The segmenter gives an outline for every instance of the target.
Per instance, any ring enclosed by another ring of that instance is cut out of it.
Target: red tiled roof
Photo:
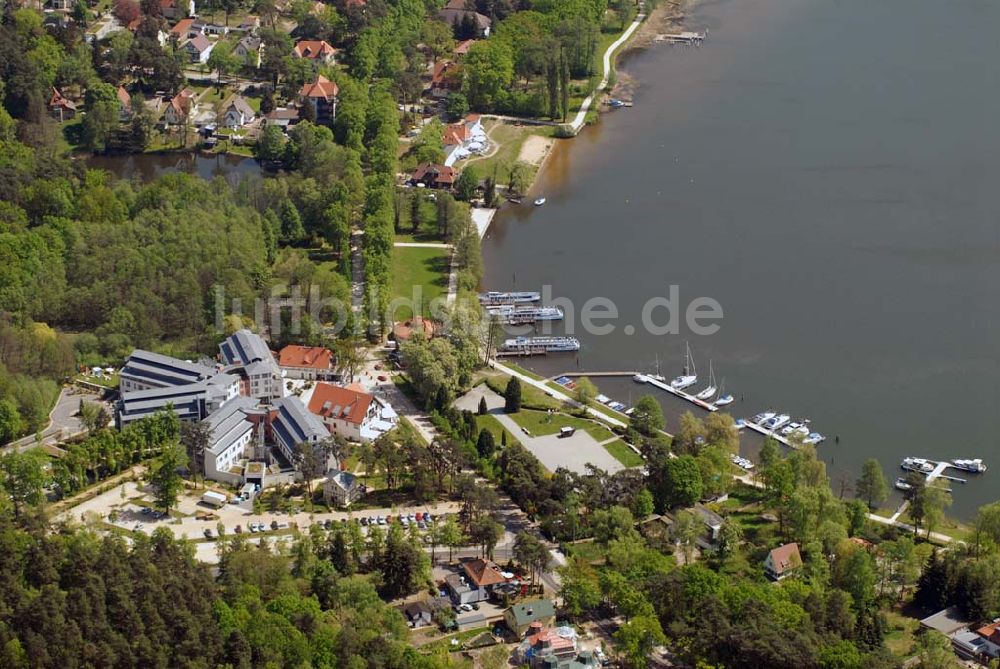
[[[123,86],[119,86],[117,90],[117,95],[119,102],[123,106],[128,107],[131,102],[131,98],[128,92]]]
[[[452,145],[461,145],[468,137],[467,129],[464,123],[458,123],[446,126],[443,133],[443,143],[445,146]]]
[[[995,644],[1000,645],[1000,621],[981,627],[975,631],[980,636]]]
[[[561,651],[567,651],[575,648],[575,644],[573,640],[559,635],[554,628],[546,627],[541,627],[540,623],[532,623],[527,634],[527,640],[531,647],[538,649],[543,648],[550,649],[557,654]]]
[[[414,181],[424,181],[430,176],[435,182],[442,183],[453,183],[455,179],[454,169],[443,165],[430,163],[423,163],[414,171],[411,177]],[[416,317],[413,321],[407,321],[401,325],[408,327],[412,330],[412,324],[427,326],[420,317]],[[409,333],[404,331],[405,339],[409,338]],[[394,327],[394,333],[397,331]]]
[[[331,369],[333,362],[333,352],[323,347],[311,347],[295,345],[288,345],[279,352],[279,367],[297,367],[324,370]]]
[[[180,36],[184,36],[191,28],[194,22],[194,18],[185,18],[178,21],[170,30],[170,34]]]
[[[445,79],[448,78],[455,65],[452,61],[439,61],[435,63],[431,80],[432,86],[439,86],[445,83]]]
[[[464,563],[463,567],[469,579],[479,587],[501,584],[507,581],[502,575],[498,566],[491,561],[482,559],[478,559]]]
[[[296,44],[293,53],[297,57],[312,59],[326,58],[336,54],[336,49],[325,41],[319,40],[302,40]]]
[[[358,425],[362,424],[373,399],[372,395],[326,383],[318,383],[315,388],[309,403],[309,410],[320,417],[341,419]]]
[[[429,337],[433,336],[436,329],[435,324],[418,316],[402,322],[395,323],[392,330],[393,338],[397,341],[408,341],[414,333],[422,331]],[[433,181],[442,184],[449,184],[454,182],[454,170],[449,167],[424,163],[417,169],[412,178],[417,181],[422,181],[429,175],[433,176]]]
[[[456,47],[454,51],[454,55],[463,55],[467,54],[470,48],[477,40],[472,39],[468,39],[459,43]]]
[[[793,569],[802,565],[802,560],[797,543],[790,543],[774,549],[769,553],[773,564],[775,573],[780,574],[787,570]]]
[[[339,93],[339,88],[336,83],[331,81],[322,75],[318,75],[315,81],[304,84],[300,90],[300,96],[306,98],[322,98],[328,100],[334,97]]]
[[[76,104],[66,98],[54,87],[52,90],[52,95],[49,102],[49,107],[61,107],[65,109],[76,110]]]

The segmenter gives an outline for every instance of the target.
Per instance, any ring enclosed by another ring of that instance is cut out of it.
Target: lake
[[[260,164],[253,158],[231,154],[217,154],[211,155],[192,152],[186,153],[91,155],[86,157],[85,161],[88,167],[108,171],[118,178],[125,179],[136,179],[142,182],[148,182],[163,174],[174,172],[184,172],[197,175],[205,180],[219,176],[261,174]]]
[[[995,470],[956,488],[951,514],[969,518],[977,506],[999,498],[1000,441],[995,433],[1000,406],[1000,139],[994,124],[1000,116],[1000,40],[995,39],[1000,6],[987,0],[963,0],[945,5],[922,0],[844,1],[804,0],[715,0],[694,5],[686,28],[710,31],[703,47],[656,46],[626,58],[622,68],[639,82],[634,107],[609,113],[575,140],[559,142],[535,188],[548,204],[507,209],[496,217],[484,243],[487,289],[537,289],[546,284],[578,306],[595,295],[611,298],[621,315],[613,333],[601,336],[575,331],[584,346],[578,355],[552,355],[527,365],[547,375],[576,370],[652,370],[658,357],[665,376],[678,374],[688,340],[704,384],[710,362],[736,398],[733,415],[746,417],[770,407],[807,418],[830,439],[819,447],[837,490],[841,479],[854,480],[865,458],[878,456],[891,482],[904,455],[934,458],[983,457]],[[700,296],[716,299],[725,312],[716,335],[651,335],[638,325],[643,303],[677,285],[683,305]],[[627,379],[599,382],[600,390],[625,402],[649,391]],[[672,428],[684,407],[663,398]]]

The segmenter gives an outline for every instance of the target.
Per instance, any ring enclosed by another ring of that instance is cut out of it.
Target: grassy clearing
[[[529,410],[523,410],[515,414],[510,415],[513,420],[526,429],[534,436],[544,436],[558,433],[562,427],[570,427],[585,431],[598,441],[604,441],[614,437],[613,433],[605,427],[593,421],[564,414]]]
[[[547,395],[539,389],[526,383],[522,383],[522,408],[526,409],[545,410],[552,409],[556,410],[562,407],[561,402]],[[503,396],[510,377],[504,374],[492,374],[484,377],[485,382],[495,392]]]
[[[901,658],[908,657],[913,654],[915,643],[916,633],[919,628],[919,621],[905,616],[895,611],[887,611],[886,616],[890,630],[885,639],[885,644],[894,655]]]
[[[498,145],[497,152],[488,157],[464,162],[459,166],[474,165],[481,176],[492,176],[496,169],[498,182],[505,184],[508,180],[510,167],[518,161],[523,145],[528,138],[534,135],[552,138],[554,130],[553,126],[536,126],[526,125],[520,126],[497,121],[487,126],[487,131],[493,144]],[[531,169],[531,180],[533,180],[538,167],[533,165]]]
[[[450,652],[457,652],[462,650],[464,643],[476,637],[485,632],[491,631],[489,627],[480,627],[448,635],[421,646],[421,650],[431,653]],[[452,640],[456,640],[459,642],[452,645]]]
[[[625,467],[637,467],[644,464],[643,458],[629,447],[623,440],[619,439],[604,445],[604,448]]]
[[[603,564],[605,560],[604,547],[599,543],[592,541],[584,541],[579,543],[567,544],[566,547],[567,555],[572,558],[578,558],[592,564]]]
[[[491,415],[480,416],[476,415],[477,432],[485,429],[492,433],[498,447],[502,442],[501,438],[503,433],[507,433],[507,446],[520,443],[515,435],[505,429],[495,416]]]
[[[421,315],[430,315],[429,301],[446,295],[450,262],[450,255],[447,249],[431,248],[394,247],[393,252],[393,298],[413,299],[415,287],[421,286],[422,298],[420,307]],[[395,314],[396,320],[404,320],[413,316],[413,310],[407,305],[396,309]]]

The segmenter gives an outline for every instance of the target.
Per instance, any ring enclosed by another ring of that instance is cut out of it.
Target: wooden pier
[[[582,377],[596,378],[601,377],[632,377],[639,373],[635,371],[597,371],[595,372],[570,372],[558,374],[547,379],[553,381],[561,377],[577,378]]]
[[[677,33],[658,34],[653,40],[657,42],[664,42],[672,44],[679,44],[696,45],[702,43],[708,34],[704,32],[701,33],[688,31]]]
[[[683,399],[707,411],[712,412],[718,411],[718,407],[708,402],[702,400],[681,390],[674,388],[668,383],[663,382],[648,376],[642,375],[643,383],[647,383]]]

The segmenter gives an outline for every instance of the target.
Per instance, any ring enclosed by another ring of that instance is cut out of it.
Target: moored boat
[[[907,457],[902,460],[901,468],[908,471],[913,471],[928,474],[934,471],[935,467],[935,463],[923,458]]]
[[[507,352],[526,351],[565,352],[579,351],[580,347],[580,341],[574,337],[556,336],[541,336],[535,337],[521,336],[505,340],[500,349]]]
[[[689,387],[697,383],[697,376],[695,367],[689,344],[686,343],[686,355],[685,364],[683,370],[683,374],[677,377],[670,382],[670,386],[676,390],[681,390]]]
[[[896,488],[902,491],[908,491],[913,489],[913,485],[904,478],[900,477],[895,480],[895,488]]]
[[[545,197],[539,197],[534,201],[534,205],[536,206],[540,206],[544,205],[547,201]]]
[[[480,304],[487,305],[524,304],[541,301],[541,293],[534,291],[489,291],[479,295]]]
[[[958,469],[974,473],[984,473],[987,469],[987,465],[981,460],[983,459],[958,459],[952,460],[952,466]]]
[[[714,374],[713,364],[710,360],[710,376],[709,385],[703,390],[696,394],[696,398],[700,400],[707,401],[716,394],[717,390]]]

